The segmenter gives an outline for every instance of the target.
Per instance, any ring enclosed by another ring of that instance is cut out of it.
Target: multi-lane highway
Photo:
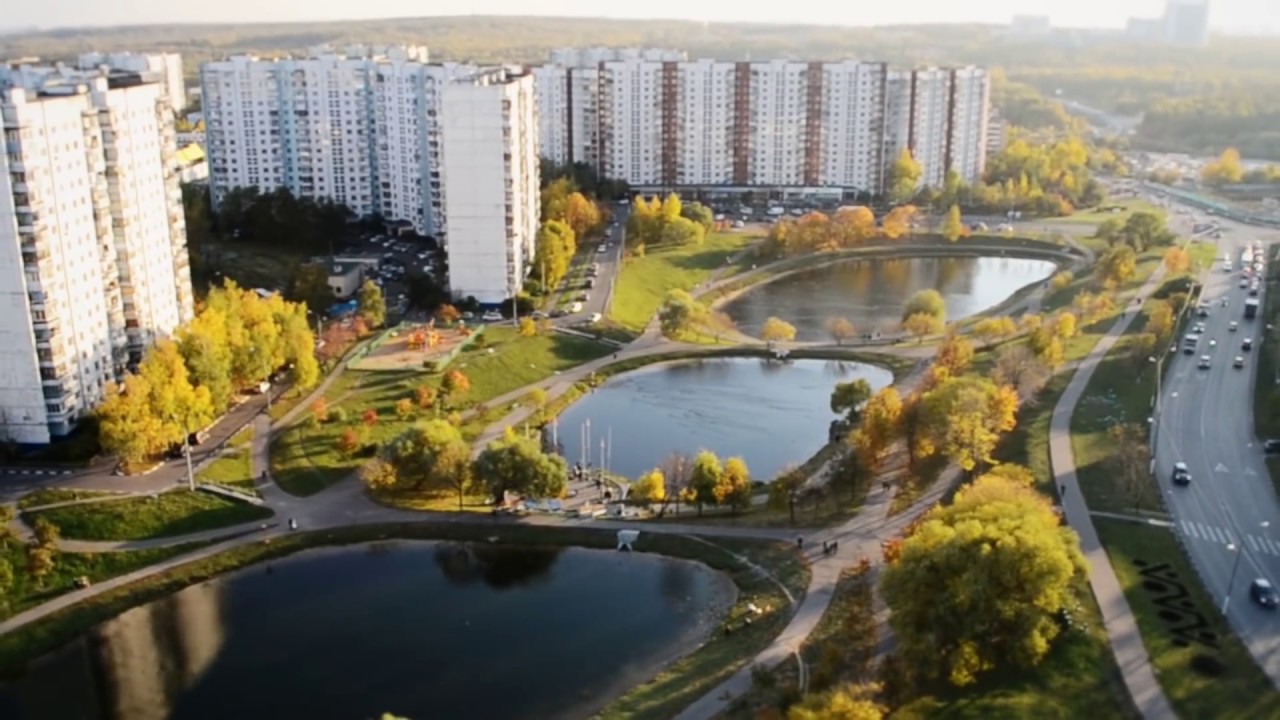
[[[1240,252],[1249,244],[1277,240],[1275,231],[1226,222],[1213,268],[1205,275],[1203,298],[1209,303],[1209,317],[1197,320],[1206,326],[1193,355],[1180,352],[1164,357],[1167,369],[1155,415],[1156,476],[1178,531],[1182,536],[1192,560],[1221,611],[1230,587],[1227,613],[1233,627],[1274,681],[1280,684],[1280,613],[1254,605],[1249,596],[1249,584],[1257,577],[1280,583],[1280,508],[1266,471],[1261,441],[1255,437],[1252,413],[1255,359],[1265,327],[1261,318],[1245,320],[1244,306],[1249,290],[1240,288]],[[1175,485],[1172,480],[1174,462],[1186,462],[1193,481],[1187,486]],[[1233,272],[1224,271],[1223,253],[1231,254]],[[1241,349],[1244,338],[1255,340],[1251,353]],[[1211,357],[1208,369],[1199,368],[1201,355]],[[1236,356],[1244,358],[1244,369],[1233,367]],[[1238,572],[1231,579],[1238,558]]]

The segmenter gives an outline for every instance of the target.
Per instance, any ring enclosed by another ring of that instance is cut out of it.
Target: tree
[[[1074,274],[1068,270],[1063,270],[1054,274],[1050,281],[1050,289],[1054,292],[1059,292],[1067,288],[1074,279]]]
[[[41,546],[56,549],[60,534],[60,528],[46,518],[41,516],[37,516],[32,524],[32,530],[34,542]]]
[[[1151,303],[1147,313],[1147,318],[1145,329],[1155,335],[1158,341],[1167,341],[1170,337],[1174,327],[1175,319],[1173,309],[1170,303],[1165,300],[1156,300]]]
[[[147,401],[151,415],[160,421],[161,434],[166,446],[182,443],[189,434],[210,424],[215,416],[211,394],[207,388],[194,386],[190,381],[190,376],[184,360],[175,343],[169,340],[161,340],[151,347],[137,368],[137,374],[145,380],[149,390]]]
[[[664,245],[700,245],[704,242],[706,231],[704,227],[696,222],[681,216],[669,219],[664,219],[657,241]]]
[[[945,301],[937,290],[925,289],[916,292],[908,300],[904,306],[902,317],[904,321],[911,316],[917,314],[924,314],[935,318],[941,323],[945,323],[946,317],[946,308]]]
[[[1191,259],[1189,254],[1184,248],[1174,246],[1167,249],[1163,257],[1163,264],[1169,274],[1173,276],[1177,276],[1185,273],[1190,269],[1191,263]]]
[[[841,317],[830,317],[826,322],[826,329],[833,340],[839,347],[845,341],[851,339],[855,336],[855,329],[852,323],[848,319]]]
[[[938,347],[932,365],[936,368],[943,369],[948,376],[958,376],[971,364],[975,353],[973,345],[967,340],[954,331],[948,333]]]
[[[1019,397],[1032,397],[1042,389],[1050,376],[1050,368],[1038,358],[1033,350],[1024,344],[1012,344],[1000,349],[992,377],[1000,384],[1014,388]]]
[[[169,448],[171,444],[165,435],[163,424],[152,412],[148,398],[150,394],[149,382],[137,375],[127,375],[122,386],[111,385],[107,388],[104,399],[96,410],[99,426],[99,440],[103,449],[119,458],[126,465],[135,466]]]
[[[907,202],[914,198],[917,192],[922,174],[921,166],[914,159],[909,149],[904,147],[888,169],[887,186],[887,192],[890,202],[897,204]]]
[[[380,458],[375,459],[361,466],[358,472],[360,478],[369,490],[376,492],[395,490],[399,482],[394,465]]]
[[[873,699],[879,688],[874,686],[857,686],[843,685],[821,693],[807,695],[798,703],[790,707],[787,711],[786,720],[881,720],[886,710]]]
[[[523,337],[534,337],[537,333],[537,327],[532,317],[526,316],[520,318],[519,323],[519,334]]]
[[[391,442],[384,454],[386,462],[391,466],[397,479],[396,489],[419,491],[450,491],[456,495],[460,510],[471,483],[471,466],[470,447],[457,427],[445,420],[435,419],[411,427]]]
[[[909,233],[911,225],[917,210],[913,205],[902,205],[894,208],[882,218],[881,227],[881,232],[884,237],[891,240],[895,240]]]
[[[682,218],[683,205],[679,197],[676,193],[670,192],[662,201],[660,208],[660,216],[664,224],[670,223],[678,219]]]
[[[1017,396],[1012,388],[997,385],[988,379],[966,376],[947,380],[921,397],[922,430],[912,451],[919,457],[927,457],[939,451],[965,470],[971,472],[981,465],[992,463],[990,457],[1002,433],[1012,430],[1016,424]]]
[[[565,222],[555,219],[548,219],[541,225],[535,236],[535,255],[532,267],[536,277],[545,277],[545,288],[556,288],[569,270],[576,248],[576,236],[572,228]]]
[[[1075,315],[1069,311],[1063,310],[1059,310],[1052,318],[1050,326],[1055,336],[1062,340],[1067,340],[1075,337],[1078,332],[1078,323]]]
[[[54,548],[30,542],[26,547],[27,569],[29,573],[36,582],[37,587],[43,587],[44,580],[55,568],[55,552]]]
[[[576,185],[572,179],[567,177],[562,177],[551,181],[542,191],[541,198],[542,220],[564,222],[568,213],[568,202],[569,196],[577,191]]]
[[[965,233],[966,228],[963,223],[959,206],[953,204],[949,209],[943,221],[941,232],[944,238],[951,242],[955,242],[961,238]]]
[[[1030,488],[1035,484],[1035,477],[1029,469],[1021,465],[1010,463],[1001,463],[991,468],[985,473],[983,477],[997,477],[1002,478],[1020,486]]]
[[[1117,217],[1113,217],[1105,220],[1098,225],[1094,233],[1094,237],[1106,241],[1112,245],[1123,239],[1124,221]]]
[[[443,304],[436,311],[435,316],[442,324],[451,325],[459,320],[461,316],[460,312],[453,304]]]
[[[8,599],[15,584],[15,575],[13,567],[10,561],[6,558],[0,557],[0,601],[3,601],[6,606],[8,606]]]
[[[936,317],[925,313],[916,313],[907,317],[902,324],[903,330],[909,334],[915,336],[921,343],[925,336],[939,333],[945,328],[943,322]]]
[[[1030,488],[1002,477],[989,475],[960,490],[951,506],[933,508],[899,547],[895,558],[883,570],[881,587],[904,661],[930,677],[944,677],[961,686],[973,683],[980,674],[1004,664],[1014,668],[1034,667],[1046,655],[1059,631],[1058,614],[1073,604],[1073,580],[1085,569],[1074,532],[1062,526],[1050,503]]]
[[[675,338],[696,328],[707,320],[708,314],[706,307],[693,298],[688,292],[678,289],[671,289],[666,295],[663,305],[659,311],[659,324],[665,336]]]
[[[666,481],[661,470],[656,468],[639,477],[636,481],[632,483],[627,494],[627,498],[636,502],[647,503],[662,502],[666,496]]]
[[[900,433],[903,413],[903,402],[896,388],[888,386],[873,394],[863,409],[860,426],[850,436],[849,441],[861,466],[867,471],[873,473],[877,471],[889,448]]]
[[[469,378],[459,370],[450,370],[445,375],[441,383],[441,388],[451,404],[469,392],[471,385]]]
[[[795,327],[789,323],[777,317],[771,316],[764,323],[761,330],[761,338],[772,347],[773,344],[779,342],[788,342],[795,339],[796,331]]]
[[[747,465],[741,457],[731,457],[724,462],[721,478],[723,496],[721,501],[727,503],[735,514],[751,505],[753,494],[753,490]]]
[[[714,215],[711,209],[701,203],[693,202],[684,205],[681,211],[681,216],[701,226],[705,232],[709,232],[712,228],[714,224]]]
[[[337,450],[345,457],[352,457],[360,445],[360,439],[354,428],[349,427],[344,429],[335,442]]]
[[[1147,440],[1147,428],[1138,424],[1114,424],[1106,430],[1114,449],[1105,462],[1111,475],[1117,482],[1120,492],[1137,512],[1144,507],[1158,507],[1160,502],[1159,490],[1151,475],[1150,465],[1152,456]]]
[[[1164,215],[1143,211],[1133,213],[1127,218],[1120,232],[1121,238],[1137,252],[1142,252],[1150,247],[1168,245],[1172,243],[1176,237],[1172,232],[1167,229]]]
[[[795,507],[807,483],[807,477],[797,469],[793,467],[785,470],[768,485],[768,504],[771,509],[777,510],[786,509],[789,514],[789,521],[792,526],[796,523]]]
[[[997,317],[988,317],[978,321],[973,327],[973,334],[980,338],[984,343],[988,344],[1000,341],[1013,335],[1017,332],[1017,326],[1014,320],[1006,315]]]
[[[1217,186],[1228,184],[1237,184],[1243,181],[1244,175],[1240,154],[1237,149],[1229,147],[1225,149],[1217,160],[1206,164],[1202,170],[1201,179],[1205,184]]]
[[[869,400],[872,395],[872,388],[867,380],[860,378],[847,382],[838,383],[833,390],[830,399],[830,405],[832,412],[844,416],[850,421],[854,420],[860,407]]]
[[[178,348],[189,371],[191,382],[208,390],[213,408],[218,412],[226,411],[234,392],[232,380],[232,358],[227,336],[228,321],[225,312],[215,308],[206,308],[201,310],[189,324],[177,333]]]
[[[408,420],[413,414],[415,410],[413,401],[408,398],[400,398],[395,405],[395,412],[398,419],[402,421]]]
[[[428,386],[423,385],[415,388],[414,393],[414,399],[420,409],[428,409],[434,405],[437,395],[436,390]]]
[[[1096,268],[1097,276],[1103,288],[1110,290],[1133,278],[1136,273],[1137,257],[1133,247],[1122,245],[1111,248],[1098,259]]]
[[[380,327],[385,323],[386,305],[381,288],[371,279],[366,279],[362,284],[357,293],[357,314],[372,328]]]
[[[555,218],[566,223],[573,231],[576,237],[582,237],[598,228],[601,222],[601,213],[595,203],[588,199],[580,192],[573,192],[568,195],[565,202],[563,217]]]
[[[361,419],[364,426],[369,427],[376,425],[378,418],[378,414],[375,408],[368,408],[363,411]]]
[[[562,497],[567,486],[567,465],[563,457],[543,453],[534,441],[520,437],[509,431],[501,438],[490,443],[476,458],[472,465],[473,476],[486,488],[496,502],[502,502],[508,492],[531,498]]]
[[[329,283],[329,274],[326,267],[318,263],[308,263],[301,266],[294,275],[290,287],[290,298],[305,305],[317,313],[325,312],[334,303],[334,292]]]
[[[875,235],[875,217],[873,212],[865,206],[842,207],[831,217],[830,230],[837,244],[841,247],[850,248],[865,244]]]
[[[694,457],[689,478],[689,485],[700,516],[705,504],[718,504],[728,495],[728,486],[723,480],[723,468],[715,454],[706,450],[702,450]]]

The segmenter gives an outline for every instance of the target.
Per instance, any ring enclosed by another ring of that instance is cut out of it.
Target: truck
[[[1255,297],[1251,297],[1246,299],[1244,306],[1244,317],[1247,319],[1251,319],[1256,317],[1259,307],[1259,299]]]

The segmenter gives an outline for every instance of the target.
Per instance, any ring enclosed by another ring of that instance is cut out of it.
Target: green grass
[[[1225,720],[1245,720],[1280,717],[1280,695],[1224,621],[1215,601],[1205,591],[1176,538],[1167,528],[1095,518],[1095,524],[1138,623],[1146,649],[1163,688],[1180,717]],[[1162,608],[1156,602],[1159,597],[1143,586],[1138,561],[1154,565],[1165,563],[1186,586],[1195,610],[1209,623],[1209,630],[1217,635],[1218,650],[1200,644],[1177,645],[1169,623],[1158,616]],[[1195,656],[1206,656],[1217,660],[1224,668],[1220,675],[1208,676],[1196,671],[1191,665]]]
[[[17,505],[19,509],[24,509],[57,503],[114,496],[118,493],[101,491],[55,488],[43,488],[23,495],[18,501]]]
[[[1280,381],[1280,340],[1260,330],[1268,324],[1280,324],[1280,262],[1273,259],[1268,265],[1266,286],[1263,290],[1261,314],[1256,321],[1255,341],[1256,369],[1257,375],[1254,387],[1254,408],[1255,432],[1263,439],[1280,437]]]
[[[85,577],[92,583],[100,582],[168,559],[203,545],[199,543],[128,552],[90,553],[56,553],[54,570],[39,585],[25,569],[27,565],[25,547],[11,540],[0,552],[0,560],[6,561],[14,571],[14,584],[0,602],[0,621],[74,590],[75,579]]]
[[[255,482],[252,471],[250,449],[243,448],[231,449],[225,451],[199,471],[196,475],[197,482],[224,485],[239,491],[255,495],[259,494],[255,487]]]
[[[1063,218],[1055,218],[1046,222],[1046,224],[1098,224],[1112,218],[1117,218],[1123,221],[1136,212],[1140,211],[1165,214],[1164,210],[1143,200],[1130,198],[1109,202],[1103,206],[1109,211],[1097,209],[1084,210]],[[1120,212],[1110,212],[1109,209],[1115,207],[1123,208]]]
[[[691,290],[704,281],[716,270],[725,267],[725,260],[758,240],[759,236],[742,233],[710,233],[701,246],[650,247],[644,257],[631,257],[626,259],[617,279],[607,318],[623,329],[636,333],[641,332],[660,307],[667,292],[673,289]]]
[[[28,525],[40,516],[59,527],[64,538],[103,541],[136,540],[177,536],[260,520],[273,515],[269,509],[235,501],[208,493],[177,490],[154,496],[111,502],[72,506],[22,514]]]

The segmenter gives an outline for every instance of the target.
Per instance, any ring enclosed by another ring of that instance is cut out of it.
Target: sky
[[[1058,27],[1122,27],[1129,16],[1158,16],[1162,11],[1165,0],[896,0],[887,3],[870,0],[758,0],[752,3],[741,0],[644,0],[640,2],[609,2],[605,0],[368,0],[220,0],[213,2],[176,2],[172,0],[47,0],[29,2],[10,1],[0,20],[7,28],[212,22],[247,23],[313,21],[480,14],[682,19],[718,22],[803,23],[838,25],[875,25],[909,23],[962,22],[1005,23],[1015,14],[1048,14]],[[1280,13],[1275,10],[1278,0],[1212,0],[1211,21],[1215,28],[1237,31],[1280,29]]]

